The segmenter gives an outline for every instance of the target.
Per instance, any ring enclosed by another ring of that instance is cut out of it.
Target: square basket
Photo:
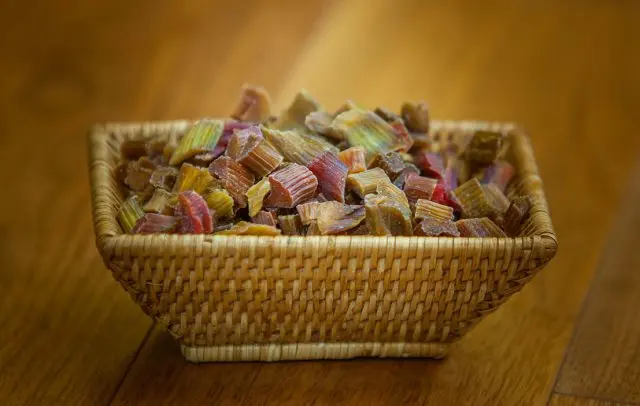
[[[90,137],[90,172],[96,241],[105,264],[137,304],[179,341],[184,356],[190,361],[263,361],[354,358],[359,357],[444,357],[450,344],[519,290],[556,255],[557,244],[538,172],[528,138],[513,125],[477,122],[433,122],[433,138],[439,142],[455,142],[459,137],[481,128],[502,132],[508,147],[506,158],[516,167],[516,175],[506,191],[509,197],[526,194],[532,198],[532,208],[517,238],[382,237],[368,236],[290,236],[124,235],[116,219],[122,196],[114,175],[121,143],[127,139],[177,137],[189,127],[190,121],[98,125],[92,129]]]

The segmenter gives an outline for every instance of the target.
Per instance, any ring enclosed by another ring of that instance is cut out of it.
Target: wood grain
[[[434,107],[434,116],[441,118],[480,118],[517,121],[530,130],[560,239],[559,256],[524,291],[483,322],[455,347],[446,361],[367,361],[241,365],[185,365],[165,334],[155,332],[144,348],[115,399],[116,404],[169,404],[187,399],[196,404],[341,404],[505,405],[546,403],[572,329],[572,324],[590,280],[640,141],[632,135],[635,129],[634,106],[639,105],[640,84],[635,73],[640,65],[638,44],[627,39],[639,36],[636,19],[640,14],[632,3],[557,3],[493,2],[488,6],[466,1],[449,5],[419,1],[387,2],[352,1],[336,3],[316,30],[296,62],[277,100],[284,106],[299,87],[306,87],[332,109],[348,97],[370,107],[380,103],[394,108],[405,98],[426,98]],[[151,373],[158,379],[142,383]]]
[[[521,405],[546,403],[573,324],[640,145],[636,118],[640,100],[640,3],[627,1],[596,2],[570,1],[511,2],[507,0],[435,2],[417,0],[312,2],[254,0],[239,2],[96,1],[42,0],[31,2],[7,1],[0,16],[2,60],[0,67],[0,181],[4,188],[0,211],[0,404],[107,404],[113,395],[115,404],[324,404]],[[150,323],[117,286],[99,260],[92,240],[84,141],[85,130],[96,121],[163,119],[227,113],[235,102],[239,86],[245,81],[266,85],[282,107],[300,87],[306,87],[332,109],[348,97],[370,106],[381,104],[396,108],[403,99],[426,98],[436,118],[516,120],[530,130],[560,241],[559,256],[531,284],[455,346],[450,357],[442,362],[414,360],[315,362],[306,363],[187,365],[173,342],[164,332],[154,330],[124,378]]]
[[[0,275],[0,405],[42,404],[89,405],[109,403],[151,324],[111,277],[99,258],[93,242],[86,158],[86,131],[94,122],[109,120],[141,120],[171,117],[191,117],[228,112],[238,97],[240,84],[246,81],[277,88],[321,12],[324,2],[282,2],[284,9],[274,8],[266,1],[223,2],[191,1],[185,3],[105,1],[89,2],[42,0],[35,3],[8,2],[0,15],[2,60],[0,70],[0,182],[4,190],[0,202],[0,253],[3,263]]]
[[[561,395],[556,394],[552,397],[550,401],[549,406],[634,406],[627,403],[621,403],[600,399],[583,398],[571,396]]]
[[[640,312],[640,256],[637,251],[640,246],[640,210],[640,161],[639,161],[623,200],[623,204],[600,263],[598,274],[595,278],[572,342],[568,349],[566,361],[561,369],[556,387],[558,391],[578,396],[589,396],[610,399],[618,401],[640,403]]]

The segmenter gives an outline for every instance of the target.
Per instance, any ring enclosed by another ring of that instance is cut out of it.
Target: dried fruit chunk
[[[350,100],[346,100],[342,105],[338,107],[338,108],[333,114],[334,118],[343,113],[347,111],[356,109],[360,109],[360,108],[354,101]]]
[[[450,220],[444,220],[431,218],[427,218],[417,224],[414,230],[414,234],[418,236],[431,236],[435,237],[439,236],[456,237],[460,236],[460,233],[454,222]]]
[[[167,190],[171,190],[174,186],[179,172],[176,168],[167,166],[162,166],[156,168],[153,172],[150,177],[149,182],[153,187],[157,188],[161,188]]]
[[[306,131],[305,119],[309,114],[315,111],[322,110],[321,106],[304,88],[296,94],[290,106],[285,110],[273,125],[273,128],[281,130],[288,130],[295,129],[303,131]]]
[[[152,174],[156,167],[156,165],[146,157],[142,157],[137,160],[129,162],[126,169],[126,176],[123,182],[132,190],[138,192],[144,191],[150,188],[150,179]]]
[[[197,167],[187,163],[184,163],[181,167],[176,181],[174,185],[173,192],[178,193],[189,190],[192,190],[199,194],[202,194],[213,184],[214,180],[209,171],[205,168]]]
[[[250,136],[247,141],[242,151],[238,156],[237,161],[254,172],[257,176],[261,177],[267,175],[277,168],[283,161],[283,156],[265,140],[254,136]]]
[[[120,151],[121,155],[124,160],[136,160],[146,155],[147,153],[147,147],[148,139],[135,139],[133,140],[124,140],[120,146]]]
[[[361,197],[376,191],[378,185],[382,183],[390,183],[390,180],[386,173],[380,168],[374,168],[359,173],[347,175],[347,186]]]
[[[339,114],[334,120],[332,124],[332,130],[339,134],[348,141],[350,146],[359,146],[364,148],[368,155],[373,155],[377,153],[385,153],[398,150],[406,150],[405,140],[402,139],[394,128],[373,112],[359,109],[352,109]]]
[[[406,167],[407,165],[399,153],[395,152],[391,152],[383,154],[381,153],[376,154],[373,158],[369,165],[369,168],[379,168],[383,170],[388,176],[391,180],[395,180],[402,172]]]
[[[393,121],[389,122],[397,137],[397,145],[395,149],[399,151],[406,152],[413,146],[414,139],[405,125],[402,120],[398,119]]]
[[[430,128],[430,121],[428,109],[426,104],[423,100],[418,102],[404,102],[401,107],[401,114],[407,127],[413,132],[428,133]]]
[[[154,193],[148,202],[145,204],[143,208],[145,212],[150,213],[164,214],[167,215],[171,214],[175,208],[173,202],[173,194],[163,189],[155,189]]]
[[[444,162],[442,156],[436,153],[431,152],[426,149],[421,149],[414,153],[414,158],[417,166],[421,169],[423,174],[428,177],[440,179],[444,178],[445,169]]]
[[[241,96],[237,106],[231,114],[231,117],[241,121],[246,121],[259,123],[268,119],[271,114],[271,100],[269,94],[263,87],[244,84],[241,90]]]
[[[364,199],[367,224],[372,234],[382,236],[386,235],[397,236],[404,235],[411,236],[413,231],[410,212],[402,205],[388,197],[375,194],[367,194]]]
[[[261,128],[266,139],[285,157],[286,161],[295,163],[306,166],[319,155],[326,151],[328,147],[318,142],[314,139],[306,137],[295,131],[281,131],[268,128]]]
[[[404,192],[396,186],[391,183],[384,182],[377,185],[376,191],[379,195],[388,197],[409,209],[409,202]]]
[[[487,185],[481,185],[491,205],[496,208],[499,213],[504,213],[508,208],[510,203],[508,199],[496,184],[491,183]]]
[[[461,207],[463,217],[468,218],[490,217],[496,214],[500,213],[500,209],[494,205],[491,199],[487,194],[482,186],[477,179],[472,178],[454,190],[453,193]]]
[[[522,222],[526,217],[531,207],[531,200],[526,196],[520,196],[513,199],[504,215],[504,229],[507,235],[515,237],[520,233]]]
[[[220,120],[206,119],[202,119],[193,124],[186,134],[182,138],[172,155],[170,161],[170,165],[178,165],[187,159],[201,153],[214,150],[222,134],[224,127],[224,121]]]
[[[322,235],[317,224],[317,220],[316,222],[315,220],[311,222],[307,228],[305,236],[317,236]]]
[[[133,196],[124,201],[118,213],[117,217],[118,221],[122,228],[125,233],[131,233],[138,221],[143,217],[144,217],[145,213],[140,205],[138,198]]]
[[[177,225],[177,220],[174,216],[152,213],[146,213],[137,223],[135,227],[133,228],[132,233],[137,234],[166,233],[170,233],[174,231]]]
[[[209,168],[209,171],[218,178],[224,187],[229,193],[238,207],[243,208],[247,206],[246,194],[249,189],[254,183],[254,175],[245,167],[226,156],[221,156],[214,161]]]
[[[244,221],[240,221],[227,230],[216,232],[217,235],[247,235],[270,236],[276,236],[281,234],[281,230],[277,229],[276,227],[262,224],[256,224]]]
[[[455,223],[462,237],[506,237],[506,235],[491,219],[485,217],[481,218],[462,219]]]
[[[233,199],[227,190],[223,189],[215,189],[207,194],[205,198],[207,204],[210,209],[214,210],[217,218],[229,218],[233,217],[234,213],[233,209],[234,205]]]
[[[308,166],[309,169],[316,177],[323,195],[330,199],[340,202],[344,202],[344,194],[348,169],[346,165],[340,161],[338,157],[333,152],[325,152],[312,161]]]
[[[407,177],[412,173],[419,175],[420,174],[420,170],[413,164],[409,163],[407,163],[405,168],[396,178],[393,182],[393,184],[399,188],[403,189]]]
[[[352,147],[345,150],[339,152],[338,156],[341,161],[347,166],[348,170],[348,174],[358,173],[367,170],[366,161],[365,150],[361,147]]]
[[[346,205],[334,202],[325,202],[318,205],[317,212],[318,210],[317,227],[322,235],[332,235],[347,231],[358,226],[366,217],[364,206],[354,206]]]
[[[249,188],[246,195],[247,195],[248,206],[249,216],[253,217],[257,215],[261,211],[263,204],[264,199],[267,194],[271,191],[271,185],[268,178],[264,178],[257,183]]]
[[[302,224],[307,225],[313,221],[317,220],[318,214],[317,209],[319,205],[319,201],[310,201],[296,206],[296,210],[297,210],[301,220]]]
[[[299,215],[282,215],[278,217],[278,223],[284,235],[304,235],[304,229]]]
[[[505,161],[498,161],[493,165],[486,168],[485,169],[483,176],[480,183],[492,183],[496,185],[500,190],[504,192],[507,186],[513,177],[515,173],[515,168],[509,163]]]
[[[256,224],[262,224],[271,226],[275,227],[277,225],[276,221],[276,217],[274,213],[269,211],[260,211],[254,216],[252,216],[252,222]]]
[[[179,222],[177,228],[177,232],[184,234],[194,234],[209,233],[213,232],[215,226],[212,214],[205,200],[196,192],[189,190],[180,193],[178,196],[180,207],[176,210],[176,214],[179,218]]]
[[[323,135],[327,137],[332,138],[336,140],[342,140],[341,134],[336,133],[332,131],[331,126],[333,119],[332,115],[325,111],[315,111],[308,114],[305,119],[305,124],[308,129],[312,131]]]
[[[495,161],[501,146],[503,137],[502,137],[501,133],[488,131],[476,131],[466,149],[465,154],[467,161],[475,168],[490,166]]]
[[[293,208],[299,203],[309,199],[314,195],[318,186],[318,182],[314,174],[307,168],[301,165],[296,164],[292,164],[273,173],[268,177],[271,187],[271,192],[265,200],[264,205],[270,207]]]
[[[446,205],[440,204],[429,200],[423,199],[418,199],[415,206],[415,214],[414,216],[417,221],[423,220],[429,218],[442,221],[452,221],[454,218],[454,213],[453,208]]]
[[[437,180],[425,177],[412,173],[410,173],[406,178],[404,186],[404,191],[408,199],[415,201],[419,199],[431,199],[435,188],[437,184]]]
[[[259,126],[253,126],[243,129],[235,130],[229,139],[225,154],[226,155],[235,160],[237,160],[245,149],[246,145],[251,137],[255,143],[257,138],[258,139],[264,138],[261,130]]]
[[[384,107],[379,107],[375,108],[374,113],[381,117],[384,121],[391,122],[396,120],[400,120],[401,118],[399,115],[392,111]]]

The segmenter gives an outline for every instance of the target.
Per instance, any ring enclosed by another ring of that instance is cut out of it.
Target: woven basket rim
[[[536,232],[526,236],[490,238],[472,237],[374,236],[290,236],[286,235],[272,236],[204,235],[151,234],[147,235],[131,235],[122,233],[114,212],[100,213],[101,209],[113,203],[114,195],[106,190],[113,173],[104,171],[106,147],[111,136],[121,131],[142,131],[146,130],[150,133],[171,129],[184,129],[195,120],[173,120],[167,121],[132,122],[112,122],[94,125],[89,132],[89,158],[94,226],[97,246],[102,253],[109,247],[109,251],[115,247],[142,244],[150,248],[163,246],[169,241],[176,243],[228,243],[234,241],[254,241],[264,246],[280,244],[284,241],[333,241],[337,244],[343,244],[355,240],[361,241],[365,239],[376,245],[394,244],[398,240],[420,241],[427,246],[444,245],[458,246],[481,240],[498,244],[502,242],[540,242],[549,259],[555,255],[558,243],[548,211],[546,200],[542,188],[527,195],[537,195],[539,204],[535,209],[539,225]],[[521,144],[523,161],[517,169],[520,176],[541,182],[527,135],[522,128],[512,123],[501,123],[465,120],[461,121],[446,120],[431,122],[434,131],[487,129],[505,132]]]

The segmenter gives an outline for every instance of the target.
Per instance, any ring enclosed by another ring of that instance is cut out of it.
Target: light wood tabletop
[[[0,14],[0,183],[4,189],[0,201],[0,405],[554,405],[640,405],[640,131],[640,1],[521,0],[451,1],[394,0],[304,1],[285,0],[208,1],[40,0],[33,2],[5,1]],[[105,268],[94,245],[86,152],[86,131],[93,122],[185,118],[229,114],[244,82],[265,85],[281,108],[303,86],[332,110],[348,98],[368,106],[382,105],[396,109],[406,99],[427,99],[433,117],[441,119],[480,119],[518,122],[530,132],[559,240],[559,254],[532,282],[456,344],[445,360],[365,360],[318,362],[187,364],[174,341],[141,312]]]

